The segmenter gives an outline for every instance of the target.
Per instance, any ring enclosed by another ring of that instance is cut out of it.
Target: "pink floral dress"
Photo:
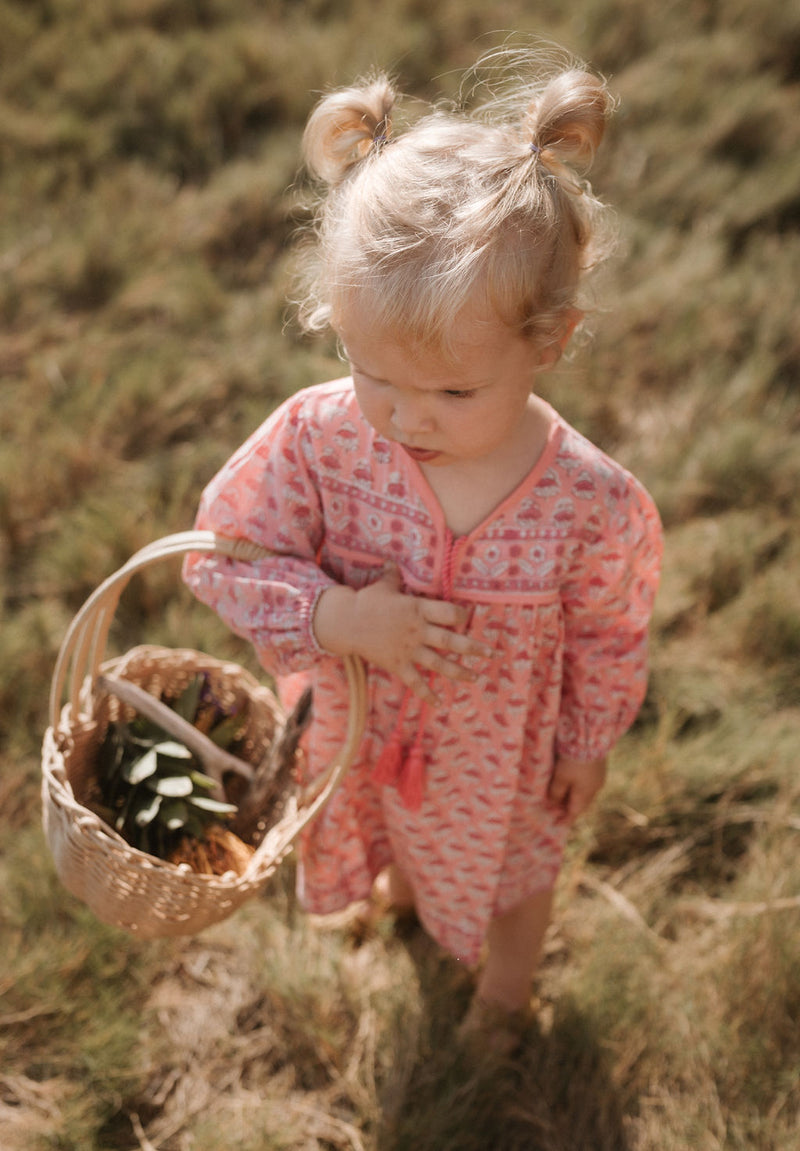
[[[306,743],[309,777],[325,768],[344,740],[349,698],[341,661],[321,651],[310,628],[317,598],[336,582],[360,588],[378,577],[389,559],[399,565],[407,592],[459,602],[470,610],[469,632],[500,650],[475,683],[436,682],[442,706],[424,705],[389,673],[368,667],[369,712],[360,754],[328,807],[306,832],[299,847],[299,894],[308,910],[325,915],[368,896],[375,874],[394,860],[413,884],[420,919],[435,939],[468,964],[477,962],[490,919],[556,882],[566,834],[545,796],[556,753],[587,760],[602,757],[633,721],[644,695],[647,675],[647,629],[658,579],[662,536],[657,511],[641,484],[553,413],[550,439],[534,469],[485,521],[465,536],[454,537],[417,463],[373,431],[361,415],[349,378],[303,390],[283,404],[233,456],[205,490],[196,524],[227,536],[251,538],[282,554],[252,565],[219,557],[188,556],[184,576],[198,598],[212,606],[233,631],[249,639],[287,698],[309,679],[314,689],[314,718]]]

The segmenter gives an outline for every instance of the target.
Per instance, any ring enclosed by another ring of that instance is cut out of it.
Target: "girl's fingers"
[[[437,649],[452,652],[456,654],[482,656],[488,659],[496,654],[491,646],[474,638],[437,625],[429,625],[426,631],[425,638],[426,646]]]
[[[414,662],[417,667],[443,676],[454,681],[475,682],[478,678],[478,672],[464,665],[455,659],[449,658],[431,648],[425,647],[420,649],[415,655]]]
[[[469,613],[467,609],[451,602],[439,600],[421,600],[423,618],[427,623],[441,626],[448,629],[457,629],[466,627],[469,621]]]
[[[434,706],[438,705],[440,701],[438,697],[430,686],[427,680],[416,667],[413,666],[404,673],[400,675],[401,680],[413,693],[426,702]]]

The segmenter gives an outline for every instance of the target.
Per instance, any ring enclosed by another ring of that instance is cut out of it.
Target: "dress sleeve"
[[[197,598],[214,609],[232,631],[252,642],[262,666],[279,677],[306,669],[325,656],[315,640],[311,621],[320,594],[335,583],[316,562],[324,533],[322,509],[313,469],[313,437],[302,416],[302,403],[296,397],[282,406],[232,457],[203,492],[195,526],[227,537],[248,539],[279,553],[257,562],[234,561],[225,557],[190,554],[184,562],[183,577]]]
[[[606,497],[607,514],[589,520],[584,531],[584,544],[562,587],[565,632],[562,698],[557,735],[558,754],[584,760],[602,758],[634,721],[646,692],[648,668],[648,627],[659,579],[662,550],[662,530],[657,510],[644,488],[628,475]]]

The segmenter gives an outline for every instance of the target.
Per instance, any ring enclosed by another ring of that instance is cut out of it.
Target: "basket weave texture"
[[[352,699],[346,743],[310,795],[289,798],[283,818],[267,832],[242,874],[208,875],[153,857],[129,845],[91,809],[98,751],[109,725],[130,712],[113,696],[96,690],[98,675],[121,677],[167,701],[178,697],[197,673],[205,673],[210,688],[223,706],[240,711],[247,702],[241,758],[253,766],[263,759],[286,721],[277,697],[242,667],[192,650],[142,645],[111,661],[102,660],[109,625],[122,590],[134,572],[167,556],[194,551],[216,552],[236,558],[255,559],[269,553],[241,541],[229,541],[207,532],[188,532],[166,538],[142,550],[89,597],[70,627],[57,661],[51,696],[51,723],[44,737],[42,759],[43,825],[58,876],[65,887],[90,907],[98,918],[143,938],[194,934],[228,916],[261,889],[291,849],[299,832],[322,808],[341,781],[360,743],[365,711],[364,668],[356,658],[344,661]],[[59,707],[69,667],[71,673],[69,702]]]

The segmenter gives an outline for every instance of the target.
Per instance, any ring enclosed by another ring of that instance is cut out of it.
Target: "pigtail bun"
[[[396,100],[396,92],[387,77],[380,76],[366,83],[331,93],[323,98],[312,112],[306,126],[303,138],[303,151],[306,164],[310,172],[330,185],[335,185],[341,182],[353,166],[369,155],[373,147],[384,142],[391,131],[391,113]]]
[[[396,95],[387,77],[379,75],[323,97],[312,113],[303,139],[309,172],[329,185],[313,224],[300,317],[309,330],[340,329],[354,305],[373,326],[431,346],[446,346],[467,303],[475,301],[542,351],[561,350],[565,329],[587,305],[580,291],[585,273],[595,268],[614,246],[609,213],[585,180],[614,104],[604,81],[571,55],[545,43],[515,48],[511,43],[486,52],[465,77],[459,102],[436,105],[411,120],[391,145],[384,148]]]
[[[558,163],[581,172],[588,171],[604,134],[606,122],[613,109],[613,101],[603,80],[581,68],[572,68],[553,77],[530,106],[528,120],[533,148],[541,152],[546,161],[548,154]]]

